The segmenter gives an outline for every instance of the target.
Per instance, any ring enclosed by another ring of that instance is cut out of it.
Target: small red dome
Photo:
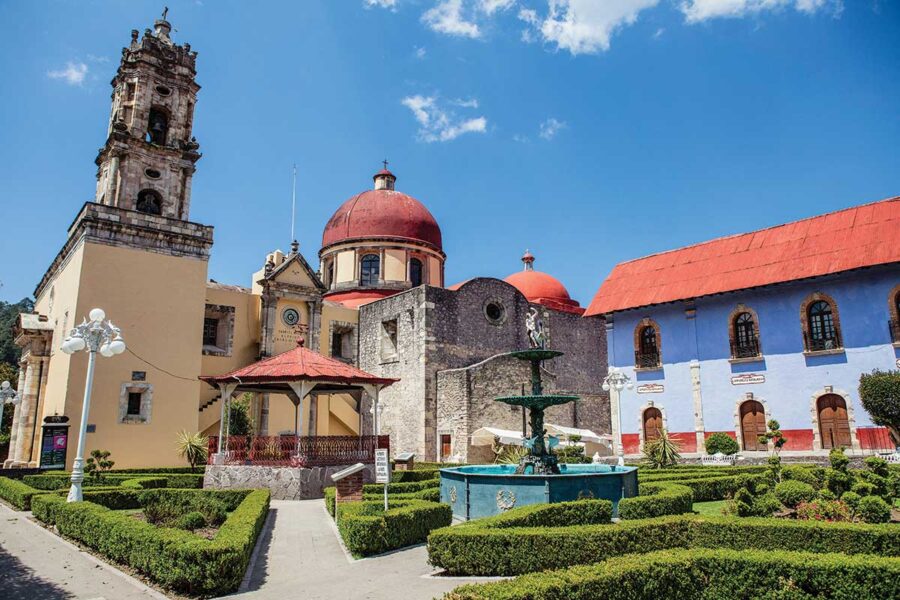
[[[341,205],[327,223],[323,233],[322,244],[323,248],[342,242],[353,240],[389,238],[426,244],[442,252],[442,235],[438,224],[433,216],[423,204],[410,196],[392,189],[385,188],[365,191],[351,198]],[[383,171],[375,175],[376,181],[381,177],[394,177],[389,171]]]
[[[529,270],[517,272],[509,276],[504,281],[516,287],[530,302],[537,302],[543,299],[547,299],[577,305],[578,303],[572,300],[568,292],[562,283],[551,275],[539,271]]]

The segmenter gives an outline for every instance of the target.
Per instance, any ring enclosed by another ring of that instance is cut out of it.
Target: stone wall
[[[331,475],[352,465],[302,468],[255,466],[225,466],[207,465],[204,477],[204,488],[227,489],[268,488],[272,493],[272,498],[280,500],[299,500],[321,498],[325,487],[334,486]],[[364,483],[374,483],[374,465],[367,465],[362,472]]]

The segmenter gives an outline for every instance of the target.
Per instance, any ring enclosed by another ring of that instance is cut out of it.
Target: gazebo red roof
[[[302,346],[298,346],[293,349],[222,375],[210,376],[201,376],[200,379],[212,385],[232,380],[241,383],[267,383],[301,381],[326,382],[350,385],[389,385],[399,380],[379,377],[337,360],[329,358]]]
[[[900,196],[753,232],[726,237],[618,264],[603,283],[586,311],[585,316],[608,314],[612,312],[821,276],[867,267],[900,262]]]

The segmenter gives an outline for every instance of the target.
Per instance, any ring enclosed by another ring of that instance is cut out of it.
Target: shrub
[[[849,459],[845,454],[843,448],[833,448],[829,453],[829,459],[832,468],[839,471],[846,471],[849,463]]]
[[[155,489],[168,487],[168,480],[164,477],[140,477],[122,481],[120,485],[124,488],[145,489]]]
[[[780,483],[775,486],[775,495],[781,503],[790,508],[794,508],[802,502],[808,502],[814,499],[817,494],[812,485],[800,481],[792,480],[788,480]]]
[[[869,456],[863,461],[869,471],[881,477],[889,477],[889,463],[883,458],[876,456]]]
[[[822,484],[820,478],[816,476],[814,470],[807,467],[796,465],[790,465],[784,467],[781,472],[781,475],[784,480],[788,480],[799,481],[810,485],[814,488],[819,489]]]
[[[825,487],[832,492],[836,497],[840,497],[843,493],[850,490],[854,482],[853,476],[844,469],[836,468],[832,467],[825,470]]]
[[[115,461],[109,459],[111,452],[96,449],[91,452],[84,466],[84,473],[91,478],[96,484],[103,480],[104,476],[110,471],[115,464]]]
[[[692,512],[694,499],[693,493],[689,487],[674,483],[644,483],[639,485],[639,495],[635,497],[625,498],[618,502],[618,517],[624,519],[642,519],[667,515],[688,513]]]
[[[659,432],[658,437],[644,443],[644,463],[650,467],[655,469],[659,469],[676,465],[680,459],[680,444],[669,436],[667,430],[663,429]]]
[[[31,501],[34,496],[43,492],[28,485],[20,481],[4,477],[0,477],[0,497],[18,509],[26,511],[31,509]]]
[[[818,499],[826,501],[833,501],[838,499],[836,495],[830,490],[826,488],[821,489],[818,494]]]
[[[199,433],[190,433],[183,430],[178,435],[176,439],[176,448],[178,452],[188,463],[192,472],[194,472],[197,466],[206,462],[207,458],[207,445],[206,438]]]
[[[437,479],[439,478],[439,473],[437,469],[429,469],[427,470],[420,470],[392,471],[391,476],[391,483],[413,482]]]
[[[342,503],[339,507],[337,521],[339,530],[346,546],[352,554],[360,556],[375,554],[425,541],[430,531],[437,528],[448,526],[452,520],[451,508],[447,505],[417,500],[401,500],[389,502],[388,511],[384,510],[383,502],[356,502]]]
[[[208,524],[202,513],[196,511],[192,511],[183,515],[176,519],[173,525],[176,528],[191,531],[205,527]]]
[[[110,560],[128,565],[165,587],[196,596],[222,595],[237,589],[243,577],[256,540],[267,516],[270,494],[268,490],[238,491],[226,495],[205,491],[181,490],[150,490],[142,492],[105,492],[109,494],[123,494],[133,499],[139,496],[201,494],[209,494],[220,499],[237,500],[237,505],[211,541],[182,530],[159,528],[97,504],[85,494],[85,502],[67,503],[62,495],[49,494],[36,497],[33,507],[35,517],[49,524],[54,524],[62,535],[76,540],[95,550]]]
[[[862,374],[860,378],[859,394],[862,405],[872,418],[874,424],[887,427],[895,444],[900,445],[900,402],[896,399],[900,398],[900,371],[885,371],[875,370],[870,374]]]
[[[841,496],[840,500],[845,504],[853,511],[855,512],[858,506],[861,497],[857,492],[849,491],[851,492],[846,492]]]
[[[143,494],[140,498],[145,516],[149,522],[163,526],[176,526],[180,518],[188,513],[195,512],[200,513],[205,523],[211,526],[217,526],[226,520],[227,507],[223,501],[209,494],[199,493],[186,495],[180,495],[158,494],[153,496]]]
[[[644,555],[630,555],[587,566],[532,574],[506,581],[461,586],[446,595],[444,600],[546,600],[566,598],[628,598],[632,600],[654,600],[658,598],[677,598],[685,600],[698,600],[702,598],[787,598],[798,600],[806,598],[888,598],[896,594],[896,582],[900,574],[900,560],[885,558],[853,557],[832,554],[816,556],[798,552],[713,550],[672,550]]]
[[[484,527],[508,528],[515,527],[562,527],[576,525],[609,524],[612,519],[613,505],[611,501],[602,499],[591,499],[556,503],[530,505],[511,510],[499,515],[478,520],[478,525]]]
[[[890,520],[891,512],[891,507],[881,498],[877,496],[867,496],[860,499],[856,511],[857,515],[864,521],[868,523],[886,523]]]
[[[833,522],[848,522],[852,520],[850,506],[839,500],[816,500],[816,501],[800,503],[797,508],[797,518],[801,520],[811,520]]]
[[[706,439],[705,443],[706,453],[712,455],[718,453],[729,455],[736,454],[739,450],[739,445],[735,439],[723,432],[715,432]]]
[[[863,497],[865,496],[876,495],[876,486],[871,483],[864,481],[858,481],[851,486],[851,491],[856,493]]]

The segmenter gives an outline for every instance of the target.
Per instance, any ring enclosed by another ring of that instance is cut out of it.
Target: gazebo
[[[388,436],[378,436],[378,398],[380,390],[399,380],[376,376],[306,348],[300,342],[296,348],[222,375],[199,377],[202,381],[218,389],[221,395],[221,415],[219,436],[210,438],[209,464],[255,465],[303,467],[348,464],[359,462],[373,462],[375,448],[388,448]],[[361,389],[372,398],[374,403],[373,435],[345,436],[301,436],[303,415],[300,409],[304,398],[312,394],[350,392]],[[275,394],[287,396],[297,408],[294,435],[256,436],[251,440],[241,436],[229,436],[226,424],[232,398],[236,393]]]

